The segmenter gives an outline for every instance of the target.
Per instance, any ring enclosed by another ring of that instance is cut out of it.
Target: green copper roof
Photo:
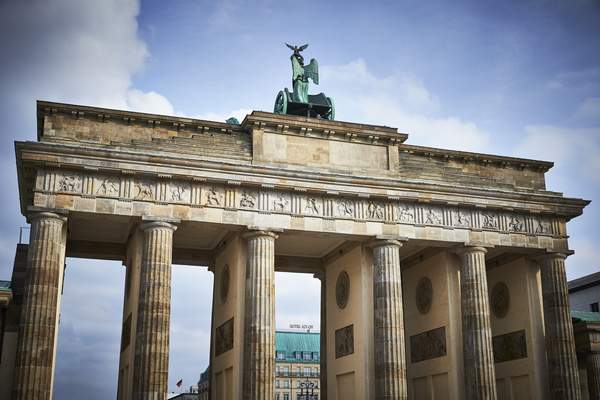
[[[296,352],[309,353],[311,354],[311,361],[313,361],[312,354],[320,352],[320,333],[296,332],[284,332],[276,331],[276,354],[285,353],[285,360],[279,358],[275,358],[279,361],[287,361],[293,362],[304,361],[302,356],[301,360],[297,360],[295,356]]]
[[[0,281],[0,291],[12,291],[12,289],[10,287],[11,281]]]
[[[600,313],[596,312],[592,312],[578,311],[571,310],[571,315],[574,323],[575,322],[583,321],[594,322],[600,322]]]

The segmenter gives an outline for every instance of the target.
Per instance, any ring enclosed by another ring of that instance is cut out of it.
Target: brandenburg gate
[[[168,373],[171,263],[208,267],[214,274],[210,360],[210,399],[275,399],[275,270],[312,274],[321,281],[321,399],[579,399],[580,391],[564,264],[569,255],[566,222],[581,214],[588,201],[569,198],[545,188],[544,175],[553,165],[549,162],[406,145],[408,135],[389,127],[342,122],[327,118],[254,111],[240,122],[224,123],[39,101],[37,140],[15,142],[21,210],[31,225],[13,384],[13,399],[50,399],[65,256],[122,261],[127,273],[124,285],[118,399],[166,399]],[[277,110],[295,105],[280,97]]]

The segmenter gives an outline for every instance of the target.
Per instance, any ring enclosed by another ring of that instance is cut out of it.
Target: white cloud
[[[169,115],[170,116],[175,114],[173,107],[169,101],[163,96],[153,91],[145,93],[138,89],[132,89],[127,91],[126,96],[128,109],[141,112],[165,115]]]
[[[514,151],[520,156],[545,160],[553,160],[559,173],[564,172],[568,169],[575,169],[574,174],[564,174],[565,184],[568,184],[569,177],[578,176],[580,182],[586,181],[595,184],[600,184],[600,156],[600,128],[578,129],[547,125],[534,125],[525,127],[526,135]]]
[[[1,44],[3,59],[0,69],[4,88],[14,93],[19,101],[28,102],[29,98],[127,109],[126,93],[131,84],[131,75],[142,71],[148,55],[146,44],[138,37],[136,17],[139,11],[139,4],[137,0],[121,1],[117,0],[95,1],[64,0],[46,1],[38,0],[26,1],[7,0],[0,7],[0,34],[8,39]]]
[[[409,134],[408,143],[419,145],[482,152],[488,147],[489,134],[479,129],[475,122],[463,121],[453,116],[436,117],[431,114],[443,115],[443,107],[437,95],[429,91],[422,80],[411,73],[396,71],[385,77],[378,77],[370,72],[363,58],[342,66],[327,66],[322,68],[322,74],[327,77],[329,85],[334,87],[337,120],[349,120],[397,127],[400,132]],[[363,121],[356,121],[357,116],[362,116]]]
[[[202,120],[220,122],[224,122],[231,117],[235,117],[241,123],[247,115],[252,113],[253,109],[239,109],[231,111],[230,113],[224,113],[220,114],[214,113],[209,113],[196,115],[189,117],[192,118]]]

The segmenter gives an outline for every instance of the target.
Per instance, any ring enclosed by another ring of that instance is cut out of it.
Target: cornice
[[[29,168],[63,169],[74,171],[90,171],[114,174],[126,174],[144,177],[167,179],[201,180],[215,183],[240,185],[246,187],[269,187],[284,190],[301,190],[331,195],[412,201],[434,205],[459,205],[507,211],[523,211],[553,215],[561,215],[569,219],[580,215],[589,201],[575,198],[567,198],[556,192],[527,190],[508,190],[439,184],[398,179],[383,178],[281,168],[160,155],[155,155],[117,150],[51,143],[29,142],[15,142],[20,174],[24,164]],[[20,178],[21,191],[24,184]]]

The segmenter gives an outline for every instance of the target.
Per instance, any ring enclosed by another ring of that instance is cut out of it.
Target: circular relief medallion
[[[420,279],[417,285],[416,292],[416,301],[417,307],[420,313],[424,314],[428,313],[431,307],[432,303],[433,294],[433,290],[431,282],[428,278],[424,277]]]
[[[493,288],[491,296],[491,306],[493,314],[497,317],[501,318],[505,317],[508,312],[510,305],[510,293],[508,287],[502,282],[498,282]]]
[[[224,304],[225,303],[228,297],[229,286],[230,276],[229,266],[227,265],[226,264],[221,275],[220,284],[220,294],[221,300]]]
[[[343,270],[339,275],[337,280],[336,287],[336,296],[337,304],[340,309],[344,309],[346,306],[348,301],[350,289],[350,284],[348,274]]]

